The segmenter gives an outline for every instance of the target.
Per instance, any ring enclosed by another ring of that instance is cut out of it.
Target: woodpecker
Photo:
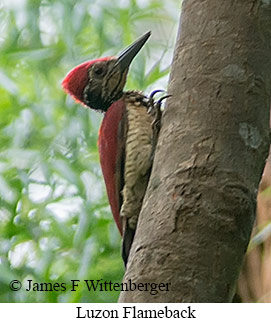
[[[122,257],[126,265],[136,229],[138,218],[149,179],[153,157],[160,127],[161,109],[160,111],[161,100],[154,102],[154,94],[160,90],[154,92],[148,98],[140,91],[123,91],[126,81],[129,66],[134,58],[149,38],[151,33],[147,32],[126,49],[117,57],[105,57],[85,62],[71,70],[63,80],[62,85],[65,91],[81,104],[97,111],[105,113],[99,132],[98,141],[98,147],[102,171],[106,187],[108,198],[116,224],[123,238],[122,249]]]

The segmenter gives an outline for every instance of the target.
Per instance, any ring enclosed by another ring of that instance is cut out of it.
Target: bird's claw
[[[163,100],[165,100],[165,99],[170,97],[173,96],[169,94],[167,95],[166,95],[160,98],[156,103],[157,106],[158,104],[160,108],[161,105]]]
[[[149,97],[151,98],[149,99],[153,99],[156,94],[158,93],[165,92],[165,90],[160,89],[152,91]]]

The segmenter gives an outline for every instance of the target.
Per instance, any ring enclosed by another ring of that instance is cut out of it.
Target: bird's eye
[[[94,70],[95,75],[99,76],[103,74],[104,71],[102,67],[95,67]]]

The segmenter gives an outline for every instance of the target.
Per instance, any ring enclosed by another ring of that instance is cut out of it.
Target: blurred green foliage
[[[146,31],[152,30],[153,36],[131,67],[127,88],[148,91],[160,86],[165,88],[171,59],[179,10],[179,1],[131,0],[124,1],[110,0],[5,0],[0,3],[0,148],[0,302],[116,302],[119,292],[89,292],[82,286],[75,292],[70,291],[70,279],[101,279],[120,283],[124,272],[120,254],[120,238],[109,209],[98,159],[96,143],[101,116],[78,105],[61,90],[61,80],[70,69],[83,61],[106,55],[114,55]],[[25,288],[29,279],[35,282],[62,282],[67,284],[67,291],[43,292],[26,292]],[[23,287],[18,293],[10,290],[9,283],[13,278],[23,282]]]

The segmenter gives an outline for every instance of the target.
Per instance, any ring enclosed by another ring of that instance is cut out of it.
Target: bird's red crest
[[[72,96],[75,100],[81,103],[83,103],[83,92],[85,87],[86,87],[88,80],[88,70],[90,66],[97,62],[106,61],[112,58],[113,57],[105,57],[103,58],[97,59],[85,62],[79,65],[70,71],[67,75],[62,82],[62,86],[66,92]]]

